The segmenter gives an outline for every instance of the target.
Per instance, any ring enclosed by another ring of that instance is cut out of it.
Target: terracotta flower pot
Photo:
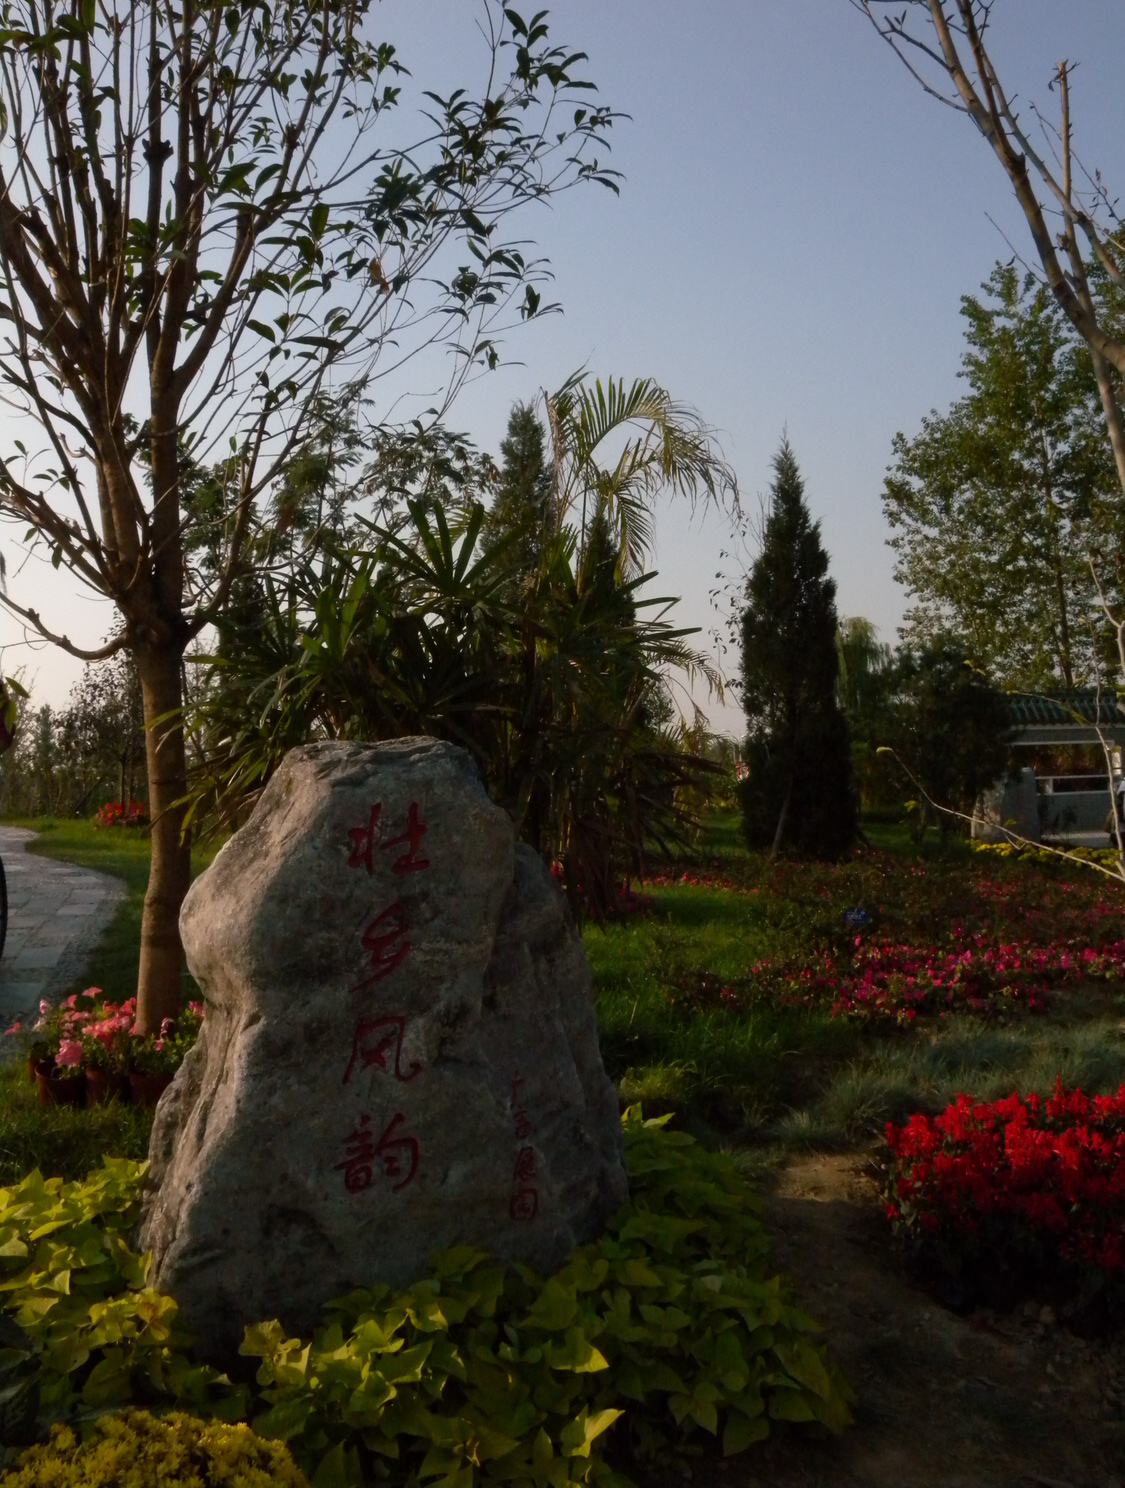
[[[61,1075],[52,1060],[40,1060],[36,1066],[36,1080],[40,1105],[79,1105],[84,1103],[86,1086],[85,1072],[80,1070],[70,1075]]]
[[[131,1092],[129,1080],[126,1075],[118,1072],[110,1072],[91,1068],[86,1070],[86,1102],[88,1106],[103,1105],[114,1099],[124,1103],[130,1100]]]
[[[128,1079],[134,1103],[144,1107],[154,1107],[173,1078],[171,1074],[152,1074],[130,1071]]]

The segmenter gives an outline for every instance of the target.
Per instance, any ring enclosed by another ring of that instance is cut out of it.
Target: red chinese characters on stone
[[[530,1222],[536,1218],[538,1210],[538,1192],[533,1188],[525,1188],[513,1192],[509,1207],[509,1216],[513,1222]]]
[[[535,1161],[535,1150],[529,1146],[524,1146],[517,1154],[514,1169],[514,1177],[517,1182],[527,1182],[534,1178],[536,1170]]]
[[[370,954],[372,973],[352,990],[359,990],[382,980],[396,970],[406,958],[412,946],[406,937],[409,927],[405,909],[401,901],[397,901],[381,911],[363,932],[362,945]]]
[[[512,1221],[525,1223],[534,1220],[538,1214],[539,1194],[534,1181],[536,1177],[536,1151],[531,1145],[524,1145],[518,1149],[514,1163],[512,1191],[509,1204],[509,1216]],[[522,1102],[520,1087],[526,1082],[517,1070],[512,1081],[510,1103],[515,1134],[521,1142],[531,1134],[533,1122]]]
[[[391,863],[392,871],[400,876],[430,868],[430,861],[420,854],[421,842],[429,827],[420,819],[418,802],[409,803],[405,832],[385,840],[380,840],[381,802],[371,806],[367,824],[351,828],[348,832],[350,844],[348,866],[373,872],[376,851],[383,852],[405,847]],[[397,900],[380,912],[363,932],[362,945],[370,955],[372,972],[352,990],[361,990],[387,977],[403,963],[412,948],[407,937],[409,926],[406,910],[401,900]]]
[[[392,872],[401,875],[430,868],[429,860],[418,856],[421,840],[428,830],[427,825],[419,820],[419,809],[416,801],[409,804],[407,828],[404,833],[382,844],[383,851],[406,844],[407,850],[396,858],[392,865]]]
[[[417,1170],[419,1158],[419,1145],[417,1139],[408,1135],[394,1135],[405,1124],[405,1115],[398,1111],[392,1118],[376,1145],[375,1152],[383,1163],[386,1177],[400,1180],[392,1185],[392,1192],[398,1192],[413,1180]],[[409,1158],[409,1167],[404,1173],[402,1164],[405,1158]]]
[[[370,1117],[365,1113],[354,1131],[349,1135],[346,1145],[347,1156],[343,1162],[335,1165],[336,1170],[343,1170],[345,1187],[349,1193],[358,1193],[370,1187],[374,1179],[375,1140],[370,1128]]]
[[[373,870],[377,828],[382,808],[380,803],[376,803],[371,808],[367,825],[349,829],[348,836],[352,844],[348,860],[348,866],[353,868],[364,867],[369,875]]]
[[[347,1139],[344,1160],[333,1166],[343,1173],[346,1191],[357,1194],[372,1186],[379,1166],[396,1194],[414,1180],[419,1164],[419,1140],[405,1131],[405,1115],[399,1110],[376,1139],[370,1116],[365,1113]],[[405,831],[381,841],[382,802],[372,804],[366,824],[348,829],[349,848],[348,867],[374,872],[376,853],[402,849],[390,864],[393,872],[400,876],[430,868],[429,860],[420,854],[421,842],[428,829],[415,802],[409,803]],[[396,1081],[408,1082],[421,1072],[422,1064],[415,1059],[404,1070],[402,1052],[406,1018],[396,1014],[361,1019],[355,1024],[351,1054],[341,1083],[347,1085],[357,1070],[375,1069],[392,1072]],[[360,991],[388,978],[405,961],[411,950],[408,915],[400,899],[380,911],[363,931],[361,942],[369,957],[371,972],[351,990]],[[388,1060],[393,1050],[393,1065],[388,1071]]]
[[[386,1071],[389,1053],[394,1052],[393,1074],[396,1081],[407,1082],[415,1078],[423,1066],[418,1060],[411,1060],[408,1070],[404,1071],[402,1065],[402,1048],[406,1019],[401,1014],[358,1020],[354,1031],[352,1053],[343,1077],[343,1084],[348,1084],[357,1067],[362,1071],[373,1067]]]
[[[381,1162],[384,1176],[392,1181],[392,1192],[397,1193],[407,1186],[416,1175],[419,1159],[419,1143],[415,1137],[401,1133],[406,1120],[403,1112],[396,1112],[379,1138],[375,1139],[369,1116],[365,1113],[347,1140],[345,1161],[334,1165],[336,1169],[343,1172],[346,1191],[354,1194],[370,1188],[374,1181],[376,1164]]]
[[[418,802],[410,802],[408,809],[406,830],[399,835],[379,842],[379,824],[382,812],[382,803],[376,803],[371,807],[367,824],[349,829],[347,834],[351,844],[348,860],[349,867],[366,869],[368,875],[373,872],[375,850],[386,851],[405,845],[406,851],[398,855],[392,864],[392,871],[399,875],[425,870],[431,866],[428,859],[419,855],[421,840],[428,830],[427,824],[420,819]]]

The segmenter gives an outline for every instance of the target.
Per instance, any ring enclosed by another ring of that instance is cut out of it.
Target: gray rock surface
[[[180,915],[185,952],[208,1005],[202,1036],[157,1109],[141,1243],[153,1255],[153,1284],[172,1294],[206,1346],[222,1352],[238,1344],[244,1323],[278,1316],[293,1331],[309,1332],[326,1300],[358,1285],[405,1284],[423,1274],[434,1250],[467,1242],[549,1273],[574,1245],[594,1237],[627,1195],[617,1103],[598,1051],[589,969],[562,895],[534,851],[514,843],[511,822],[486,796],[467,753],[451,745],[420,737],[381,745],[317,744],[290,752],[250,818],[193,885]]]

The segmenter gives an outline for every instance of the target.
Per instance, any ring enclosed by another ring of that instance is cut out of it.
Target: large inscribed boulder
[[[511,821],[487,797],[464,750],[420,737],[378,745],[323,743],[290,752],[250,817],[193,885],[180,914],[184,948],[207,1005],[201,1038],[158,1106],[140,1243],[153,1257],[152,1283],[174,1296],[205,1344],[224,1350],[238,1344],[244,1323],[278,1316],[293,1331],[308,1332],[326,1300],[353,1287],[416,1280],[434,1250],[467,1242],[548,1273],[576,1243],[592,1238],[627,1195],[617,1103],[598,1051],[588,966],[562,896],[536,853],[514,842]]]

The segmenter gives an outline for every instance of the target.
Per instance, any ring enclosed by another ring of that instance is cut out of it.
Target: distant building
[[[974,840],[1005,841],[1014,833],[1033,840],[1055,840],[1074,845],[1109,845],[1104,826],[1111,807],[1111,775],[1115,786],[1122,772],[1122,751],[1125,746],[1125,697],[1110,689],[1083,689],[1051,696],[1013,693],[1008,695],[1012,750],[1018,766],[1016,773],[986,792],[977,803],[972,830]]]

